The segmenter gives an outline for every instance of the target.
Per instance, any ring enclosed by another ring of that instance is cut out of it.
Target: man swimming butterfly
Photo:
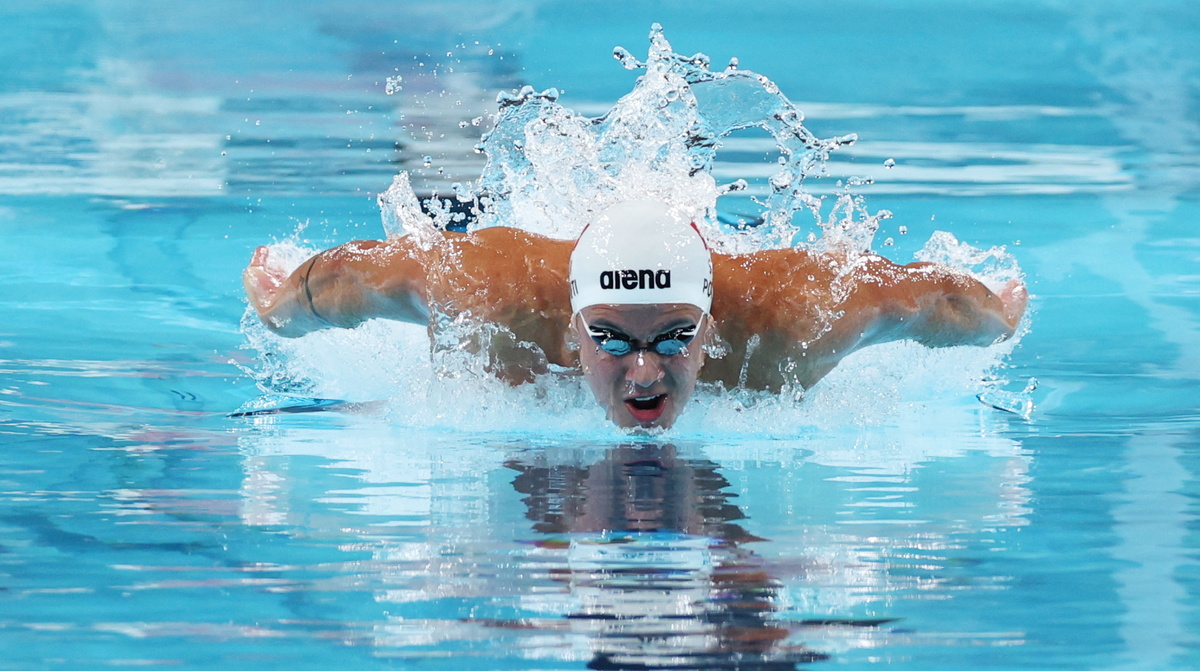
[[[432,241],[406,236],[380,241],[354,241],[315,255],[289,275],[271,266],[268,247],[258,247],[242,277],[248,297],[265,326],[289,338],[330,327],[350,328],[375,317],[427,325],[432,333],[444,320],[505,326],[507,337],[498,337],[495,330],[475,329],[487,342],[463,343],[488,353],[488,370],[516,385],[557,366],[581,371],[610,420],[623,427],[670,427],[688,402],[697,380],[774,391],[785,385],[812,386],[852,352],[869,345],[908,338],[928,346],[989,345],[1013,335],[1029,298],[1023,284],[1013,279],[997,295],[965,273],[943,265],[922,262],[899,266],[877,255],[822,253],[790,247],[733,255],[711,252],[696,226],[680,210],[656,201],[631,201],[611,206],[588,224],[576,242],[552,239],[512,228],[496,227],[465,233],[442,231]]]

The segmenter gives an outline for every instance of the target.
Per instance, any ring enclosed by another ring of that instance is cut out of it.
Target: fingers
[[[268,247],[264,245],[256,248],[248,265],[253,266],[265,267],[267,265],[270,251]]]
[[[1014,329],[1021,319],[1026,309],[1029,297],[1027,289],[1024,283],[1018,279],[1011,279],[1005,286],[999,296],[1004,308],[1004,317],[1009,326]]]
[[[1028,293],[1025,285],[1020,279],[1011,279],[1005,286],[1001,294],[1001,299],[1006,305],[1012,303],[1020,303],[1023,307],[1028,299]]]
[[[290,273],[272,263],[271,252],[270,248],[266,246],[259,246],[254,252],[243,276],[251,275],[258,278],[264,289],[274,290],[286,280]]]
[[[261,314],[271,305],[279,288],[288,275],[281,270],[272,268],[269,264],[270,260],[270,249],[266,246],[260,246],[255,250],[249,263],[243,273],[243,286],[252,306]]]

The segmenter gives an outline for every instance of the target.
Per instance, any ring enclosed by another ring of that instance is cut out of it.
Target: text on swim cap
[[[604,271],[600,273],[600,289],[666,289],[671,287],[671,270],[653,270],[649,269],[637,270],[627,269]]]

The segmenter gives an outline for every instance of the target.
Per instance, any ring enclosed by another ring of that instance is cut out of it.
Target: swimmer
[[[695,225],[677,209],[653,200],[618,203],[596,217],[575,242],[548,238],[512,228],[492,227],[469,233],[439,232],[432,241],[406,236],[380,241],[354,241],[315,255],[289,275],[272,265],[268,247],[258,247],[242,278],[247,294],[264,325],[281,336],[292,337],[331,327],[350,328],[375,317],[426,325],[432,334],[445,319],[502,325],[507,330],[474,329],[485,342],[462,343],[464,347],[488,353],[488,370],[516,385],[557,368],[580,371],[609,418],[621,427],[670,427],[684,408],[698,380],[749,389],[777,390],[786,385],[812,386],[852,352],[873,344],[909,338],[930,347],[988,345],[1012,336],[1024,312],[1028,297],[1023,283],[1011,280],[998,295],[965,273],[946,266],[922,262],[899,266],[877,255],[822,253],[796,248],[766,250],[738,255],[711,253]]]

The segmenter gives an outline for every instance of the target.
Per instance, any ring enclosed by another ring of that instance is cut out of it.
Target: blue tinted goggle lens
[[[651,350],[662,356],[672,356],[681,353],[695,337],[696,327],[683,328],[660,336],[650,343],[646,350]],[[633,343],[628,339],[601,329],[593,329],[588,325],[589,333],[600,349],[613,356],[624,356],[634,351]]]

